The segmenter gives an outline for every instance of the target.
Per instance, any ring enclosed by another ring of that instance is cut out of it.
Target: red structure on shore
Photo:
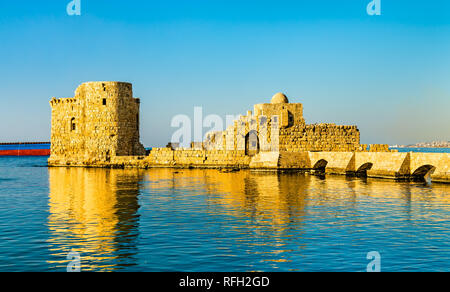
[[[0,156],[50,156],[50,146],[51,146],[50,142],[20,142],[16,143],[0,143]]]

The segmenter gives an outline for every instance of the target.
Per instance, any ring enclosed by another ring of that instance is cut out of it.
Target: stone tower
[[[140,100],[133,97],[132,87],[131,83],[117,82],[87,82],[77,87],[74,98],[53,98],[50,103],[52,109],[51,150],[51,156],[48,164],[71,164],[80,165],[103,161],[108,163],[113,156],[126,156],[145,155],[145,149],[139,141],[139,114]]]

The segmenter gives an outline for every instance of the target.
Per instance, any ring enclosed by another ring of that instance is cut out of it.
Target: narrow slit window
[[[106,105],[106,98],[103,98],[102,103],[104,105]]]
[[[70,127],[71,131],[75,131],[76,129],[76,127],[75,118],[72,118],[71,120]]]

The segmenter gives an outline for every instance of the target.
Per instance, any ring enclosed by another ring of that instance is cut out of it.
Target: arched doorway
[[[260,148],[259,139],[256,131],[255,130],[251,130],[245,137],[245,154],[249,156],[253,156],[260,152]]]

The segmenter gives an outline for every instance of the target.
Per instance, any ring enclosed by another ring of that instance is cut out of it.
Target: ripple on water
[[[67,255],[71,250],[80,252],[83,270],[102,271],[180,271],[365,271],[368,262],[366,256],[369,251],[378,251],[382,257],[382,271],[450,271],[449,226],[450,186],[437,184],[431,186],[372,179],[352,179],[336,176],[327,176],[325,180],[312,176],[296,174],[257,173],[246,171],[225,174],[215,170],[175,170],[166,169],[138,170],[122,170],[36,167],[45,165],[45,158],[22,159],[0,159],[0,270],[17,271],[25,270],[64,271],[68,263]]]

